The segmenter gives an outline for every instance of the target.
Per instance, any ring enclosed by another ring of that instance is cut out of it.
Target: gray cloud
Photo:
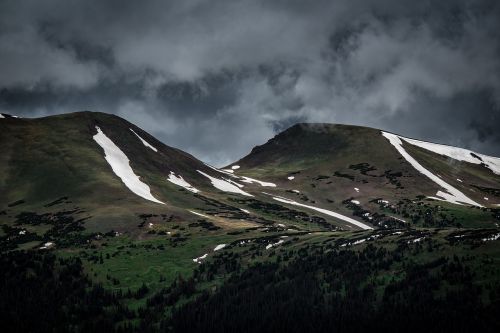
[[[495,1],[409,1],[394,0],[283,1],[206,0],[145,1],[140,4],[132,1],[7,1],[0,2],[0,107],[1,111],[28,116],[38,116],[80,110],[93,110],[118,114],[138,124],[168,144],[188,151],[208,162],[221,165],[239,158],[287,126],[299,121],[351,123],[386,129],[409,136],[463,146],[500,156],[500,136],[494,125],[500,122],[500,5]]]

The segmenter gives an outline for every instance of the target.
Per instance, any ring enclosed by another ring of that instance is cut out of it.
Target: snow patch
[[[495,234],[487,238],[483,238],[482,241],[486,242],[487,241],[494,241],[500,239],[500,233],[496,233],[498,234]]]
[[[227,172],[233,174],[234,172],[234,170],[230,169],[222,169],[222,171]]]
[[[356,188],[353,189],[357,192],[359,192],[359,188],[354,187]]]
[[[0,113],[0,118],[5,118],[3,115],[3,114]]]
[[[224,246],[225,248],[227,244],[221,244],[217,245],[214,249],[214,251],[218,251],[224,248]]]
[[[294,176],[290,176],[286,178],[289,180],[292,180],[296,178]]]
[[[209,216],[199,213],[195,211],[189,210],[189,212],[195,215],[200,216],[205,218],[209,218]]]
[[[190,185],[187,181],[185,181],[181,175],[177,176],[176,176],[174,172],[171,171],[169,176],[168,176],[167,180],[174,184],[182,187],[194,193],[198,193],[200,191],[199,190]]]
[[[461,204],[463,203],[472,205],[482,207],[482,206],[469,198],[464,194],[454,187],[444,181],[425,168],[417,161],[403,148],[401,139],[407,141],[406,138],[400,137],[394,134],[386,132],[382,132],[382,135],[388,139],[389,141],[398,151],[405,159],[408,162],[418,171],[426,176],[447,191],[447,193],[440,191],[437,192],[436,196],[442,198],[441,200],[456,204]]]
[[[453,159],[474,164],[482,164],[482,163],[494,173],[500,176],[500,158],[476,153],[470,150],[462,148],[439,144],[422,141],[403,137],[398,137],[409,143],[416,146]]]
[[[240,208],[240,210],[247,214],[251,214],[249,213],[251,212],[245,209]]]
[[[254,196],[242,190],[238,187],[227,181],[213,177],[199,170],[196,171],[211,180],[211,182],[214,187],[224,192],[236,193],[241,195],[253,197]]]
[[[236,170],[240,168],[240,166],[238,165],[233,165],[231,168],[231,169]]]
[[[329,210],[308,205],[302,204],[298,202],[282,197],[273,197],[274,200],[284,203],[297,206],[311,209],[319,212],[339,219],[359,227],[366,230],[369,230],[374,229],[373,228],[365,224],[343,215]]]
[[[55,243],[51,242],[45,242],[43,246],[38,249],[47,249],[51,248],[55,246]]]
[[[360,205],[360,201],[356,200],[351,200],[351,203],[358,205]]]
[[[266,247],[266,251],[267,250],[271,248],[279,245],[283,243],[285,241],[282,239],[277,242],[272,244],[268,244]]]
[[[214,167],[208,164],[204,163],[206,166],[220,173],[222,173],[233,177],[237,177],[231,173],[233,172],[231,172],[225,171]]]
[[[113,171],[133,193],[147,200],[162,204],[165,204],[158,200],[151,194],[149,186],[141,181],[139,177],[135,174],[130,165],[128,157],[104,134],[98,126],[96,126],[97,134],[92,137],[103,149],[105,153],[105,159],[110,165]]]
[[[264,187],[276,187],[276,184],[270,182],[266,182],[254,179],[249,177],[241,176],[240,179],[241,182],[250,183],[257,183]]]
[[[292,192],[296,193],[300,193],[300,191],[298,190],[292,190]]]
[[[399,221],[405,223],[406,223],[408,222],[400,218],[393,216],[388,216],[391,218]]]
[[[144,145],[145,146],[153,150],[153,151],[157,152],[157,149],[150,144],[136,133],[135,131],[130,128],[130,132],[131,130],[141,141]]]
[[[192,258],[193,262],[201,264],[201,260],[205,259],[208,255],[208,253],[205,254],[199,257],[193,259]]]
[[[461,179],[457,178],[456,180],[459,182],[463,182]]]
[[[408,244],[412,243],[416,243],[420,242],[426,238],[424,237],[419,237],[421,238],[416,238],[407,242]]]

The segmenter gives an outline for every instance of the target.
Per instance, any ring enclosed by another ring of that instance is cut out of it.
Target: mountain
[[[326,208],[336,206],[352,206],[353,201],[365,210],[362,214],[381,212],[388,208],[400,218],[407,220],[412,219],[415,208],[423,201],[448,211],[450,217],[459,220],[466,215],[466,220],[459,222],[471,225],[470,213],[483,221],[489,219],[481,213],[486,208],[497,208],[500,203],[500,158],[491,157],[460,148],[420,141],[370,128],[345,125],[319,124],[297,124],[279,134],[263,145],[255,147],[248,155],[236,162],[238,174],[247,175],[275,182],[281,187],[293,188],[296,196],[307,202],[313,202]],[[482,226],[492,226],[493,218]]]
[[[493,314],[498,313],[499,277],[500,159],[464,149],[420,141],[371,128],[328,124],[297,124],[282,132],[235,163],[217,169],[180,150],[163,144],[144,130],[119,117],[99,112],[79,112],[34,119],[26,119],[0,114],[0,311],[5,331],[234,331],[326,331],[338,326],[345,331],[376,330],[429,329],[431,323],[441,330],[500,327]],[[467,315],[471,313],[482,314],[470,319]]]

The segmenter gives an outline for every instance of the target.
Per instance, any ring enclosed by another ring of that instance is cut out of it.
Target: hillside
[[[430,331],[483,329],[495,331],[500,325],[494,314],[499,311],[500,279],[500,180],[498,159],[461,149],[418,141],[371,128],[325,124],[299,124],[285,130],[238,161],[222,169],[215,168],[178,149],[167,146],[137,126],[117,116],[94,112],[81,112],[34,119],[24,119],[2,115],[0,121],[0,311],[6,331],[107,331],[216,332],[330,331],[333,326],[342,331],[381,330],[426,330]]]
[[[264,144],[253,149],[250,154],[233,164],[238,166],[235,174],[251,176],[275,182],[280,186],[292,189],[297,197],[306,202],[313,202],[322,206],[362,210],[361,214],[371,213],[364,220],[376,213],[391,212],[397,218],[410,222],[414,216],[415,207],[423,202],[449,211],[449,219],[455,218],[460,224],[472,226],[471,215],[477,215],[473,223],[484,220],[483,226],[494,226],[494,219],[483,217],[479,208],[495,209],[500,203],[500,193],[498,189],[500,182],[500,159],[483,155],[459,148],[423,142],[370,128],[345,125],[315,124],[297,124],[279,134]]]

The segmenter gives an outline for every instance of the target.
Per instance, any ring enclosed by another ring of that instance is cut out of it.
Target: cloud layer
[[[254,145],[263,143],[277,131],[300,121],[348,123],[375,127],[418,138],[462,146],[500,156],[500,46],[500,4],[496,1],[416,1],[396,0],[281,1],[207,0],[145,1],[140,3],[129,1],[19,1],[8,0],[0,2],[0,111],[27,116],[37,116],[82,110],[104,111],[126,117],[168,144],[188,151],[207,162],[223,165],[245,155]]]

